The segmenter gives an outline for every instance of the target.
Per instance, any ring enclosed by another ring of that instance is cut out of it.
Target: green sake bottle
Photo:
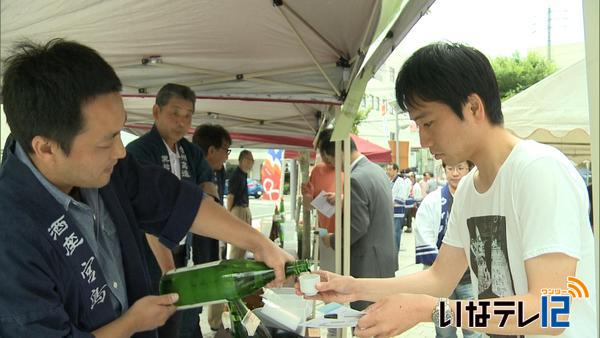
[[[243,322],[244,318],[250,311],[243,302],[242,300],[238,299],[227,302],[230,310],[230,317],[232,336],[235,338],[247,338],[250,336]],[[256,327],[256,330],[251,337],[260,338],[270,338],[272,337],[267,328],[261,323]]]
[[[281,216],[281,221],[284,222],[285,220],[285,204],[283,195],[282,194],[280,201],[279,210],[280,218]]]
[[[275,210],[273,218],[272,227],[271,232],[269,237],[272,241],[277,242],[280,247],[283,247],[284,236],[283,231],[282,220],[277,206],[275,206]]]
[[[159,289],[160,294],[179,293],[179,299],[176,305],[181,309],[196,307],[208,304],[234,300],[251,294],[263,287],[275,278],[274,270],[268,267],[264,263],[250,260],[236,259],[232,260],[225,260],[177,269],[169,272],[161,278]],[[306,259],[286,263],[285,272],[286,276],[297,275],[301,273],[310,271],[311,263]]]

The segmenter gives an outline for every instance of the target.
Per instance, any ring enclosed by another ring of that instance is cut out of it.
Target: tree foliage
[[[502,100],[507,99],[541,80],[551,74],[556,70],[556,66],[552,61],[545,58],[536,53],[530,53],[523,59],[517,51],[512,56],[508,57],[503,56],[492,59],[491,63],[497,78],[500,95]]]
[[[367,118],[372,109],[364,109],[360,108],[354,116],[354,120],[352,126],[352,133],[356,135],[358,134],[358,127],[361,123],[363,121]]]

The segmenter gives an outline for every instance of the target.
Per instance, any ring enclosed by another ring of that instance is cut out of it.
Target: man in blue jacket
[[[127,119],[120,93],[121,84],[113,69],[94,50],[74,42],[54,40],[45,45],[21,42],[6,61],[3,80],[3,96],[4,110],[14,141],[10,143],[7,157],[0,171],[0,253],[0,337],[156,337],[156,328],[175,312],[176,294],[153,296],[138,231],[142,229],[156,236],[167,247],[175,247],[188,231],[230,242],[253,251],[256,257],[275,269],[278,283],[284,279],[283,266],[292,258],[259,233],[234,218],[210,198],[205,198],[197,185],[178,180],[176,176],[157,166],[142,166],[126,153],[120,138],[120,131]]]
[[[134,156],[140,163],[160,166],[171,172],[179,178],[200,186],[206,194],[218,199],[216,187],[212,182],[212,170],[207,162],[201,149],[190,142],[185,137],[191,127],[192,116],[195,109],[196,95],[189,87],[172,83],[168,83],[159,90],[152,110],[155,123],[150,131],[127,145],[127,152]],[[172,269],[186,266],[190,258],[195,265],[218,260],[218,240],[192,234],[188,234],[172,251],[160,244],[157,237],[146,234],[146,241],[143,245],[147,259],[150,276],[154,291],[158,292],[159,282],[162,275]],[[171,317],[163,327],[159,328],[159,337],[164,338],[180,337],[185,338],[202,338],[199,323],[199,314],[203,308],[194,308],[182,311]]]

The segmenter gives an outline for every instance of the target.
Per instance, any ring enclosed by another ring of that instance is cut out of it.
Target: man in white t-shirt
[[[420,322],[433,321],[438,327],[448,323],[488,334],[491,338],[501,335],[516,337],[532,335],[570,337],[597,337],[594,244],[588,216],[589,203],[585,186],[570,161],[555,148],[530,141],[519,140],[503,127],[503,118],[495,75],[487,58],[476,49],[459,44],[445,42],[428,45],[415,52],[404,64],[396,82],[396,96],[400,107],[408,112],[419,128],[421,145],[430,149],[434,157],[452,166],[469,159],[478,167],[462,179],[454,196],[454,206],[449,219],[448,228],[437,258],[429,269],[410,275],[386,279],[356,279],[327,272],[321,273],[325,282],[317,284],[319,295],[306,298],[342,302],[361,300],[376,301],[358,322],[354,334],[363,337],[398,335]],[[474,291],[478,299],[471,302],[446,299],[469,267]]]

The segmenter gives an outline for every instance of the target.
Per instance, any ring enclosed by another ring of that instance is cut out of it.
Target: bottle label
[[[225,330],[231,330],[231,323],[230,316],[230,312],[226,311],[225,310],[222,314],[222,323],[223,325]]]
[[[259,318],[251,311],[248,311],[245,316],[242,322],[248,333],[248,336],[254,336],[255,333],[257,329],[261,322]]]

